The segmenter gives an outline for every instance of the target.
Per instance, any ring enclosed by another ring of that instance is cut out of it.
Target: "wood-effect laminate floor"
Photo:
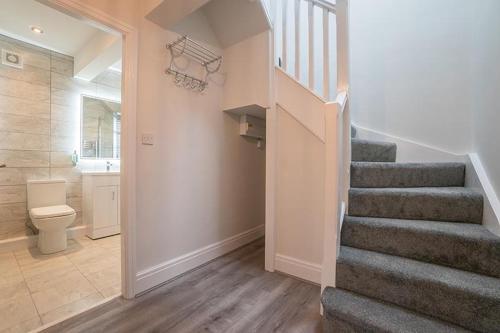
[[[264,270],[264,241],[259,240],[218,259],[167,284],[133,300],[117,299],[72,318],[42,332],[63,332],[67,333],[76,332],[184,332],[262,332],[321,332],[319,309],[320,287],[277,273],[269,273]]]

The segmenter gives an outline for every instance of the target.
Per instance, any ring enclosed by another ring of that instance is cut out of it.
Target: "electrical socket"
[[[143,134],[142,135],[142,144],[145,145],[154,145],[154,135],[152,134],[147,133]]]

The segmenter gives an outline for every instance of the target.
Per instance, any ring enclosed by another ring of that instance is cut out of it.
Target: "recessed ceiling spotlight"
[[[30,26],[31,31],[37,34],[42,34],[44,33],[43,29],[37,26]]]

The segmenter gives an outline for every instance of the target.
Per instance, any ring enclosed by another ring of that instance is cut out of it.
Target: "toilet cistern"
[[[66,182],[63,180],[31,180],[27,182],[27,204],[30,218],[32,223],[39,231],[37,244],[42,254],[49,254],[65,250],[67,246],[67,238],[66,229],[75,221],[76,213],[74,209],[66,204]]]

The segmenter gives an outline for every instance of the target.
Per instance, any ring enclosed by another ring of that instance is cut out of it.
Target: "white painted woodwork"
[[[300,48],[301,45],[300,40],[300,30],[302,21],[300,13],[300,7],[301,9],[300,2],[302,0],[295,0],[294,6],[295,28],[295,36],[294,34],[295,40],[295,57],[294,61],[295,65],[295,77],[299,82],[301,79],[301,58],[300,53],[301,55]]]
[[[326,100],[330,100],[330,36],[329,17],[329,13],[327,9],[323,9],[323,41],[324,39],[323,51],[323,96]]]
[[[328,2],[301,0],[289,1],[285,0],[272,2],[274,13],[273,17],[274,23],[274,32],[276,56],[276,64],[299,81],[305,83],[309,89],[313,90],[327,100],[334,100],[336,96],[336,59],[331,58],[336,56],[336,41],[333,37],[336,33],[336,20],[331,19],[336,14],[335,5]],[[335,22],[332,29],[332,21]]]
[[[308,46],[309,53],[308,64],[308,71],[309,79],[308,81],[309,89],[314,90],[314,81],[315,83],[314,70],[315,66],[314,65],[315,58],[314,43],[314,7],[312,2],[309,2],[308,5]]]
[[[120,178],[119,174],[109,174],[104,172],[102,173],[83,173],[83,219],[84,223],[87,227],[87,234],[90,238],[95,239],[114,235],[120,233]]]
[[[272,33],[267,31],[227,48],[223,52],[223,70],[225,77],[224,92],[222,97],[223,101],[222,110],[240,109],[243,107],[255,105],[259,108],[269,108],[271,104],[269,98],[269,78],[270,66],[274,64],[271,58],[266,56],[272,48],[270,45],[272,38]]]
[[[325,169],[324,220],[323,243],[323,255],[321,285],[322,289],[328,286],[335,286],[336,261],[340,244],[340,237],[342,213],[342,207],[346,205],[349,185],[350,151],[350,121],[348,107],[348,100],[347,91],[339,94],[335,102],[326,104],[325,109]]]
[[[287,2],[286,0],[282,2],[282,59],[281,68],[283,68],[286,72],[288,69],[288,37],[289,33],[287,25],[288,25],[288,0]]]
[[[276,96],[276,103],[282,107],[288,112],[310,131],[321,140],[324,141],[325,136],[324,113],[324,106],[325,101],[319,96],[296,80],[280,68],[276,68],[275,72],[276,78],[275,86]]]

